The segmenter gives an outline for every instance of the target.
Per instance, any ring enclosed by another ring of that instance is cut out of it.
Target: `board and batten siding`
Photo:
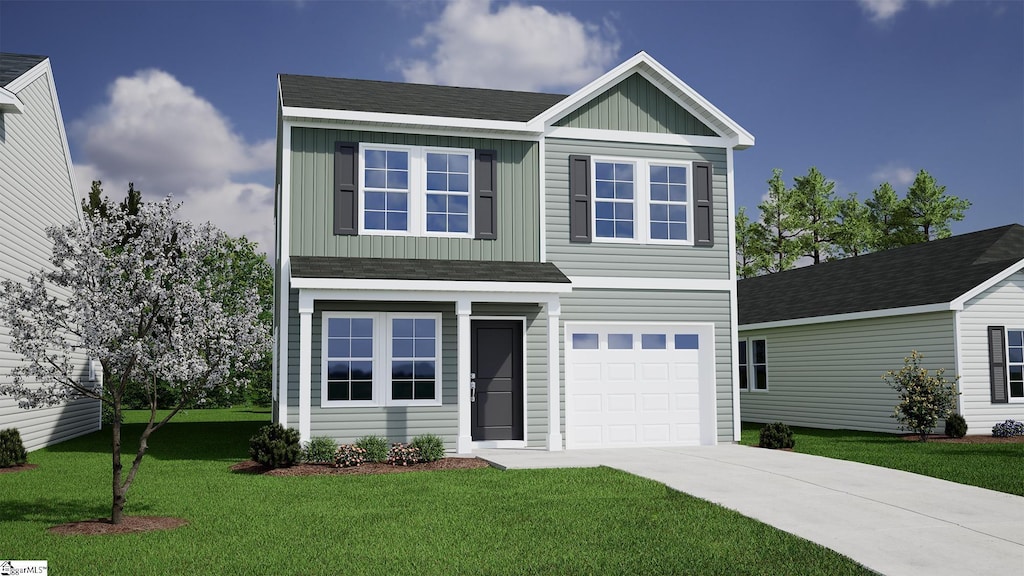
[[[881,377],[889,370],[899,370],[914,349],[923,355],[922,365],[931,371],[945,367],[947,380],[955,377],[954,317],[952,311],[755,330],[740,330],[739,339],[766,339],[768,391],[744,391],[740,393],[741,420],[758,423],[781,421],[790,425],[830,429],[848,429],[882,432],[899,432],[898,422],[892,416],[898,395]]]
[[[546,140],[546,204],[547,260],[554,263],[568,276],[599,276],[729,280],[730,266],[728,222],[727,163],[726,149],[554,139]],[[712,182],[714,242],[713,247],[602,242],[597,239],[589,243],[573,243],[569,241],[569,185],[568,178],[569,156],[577,154],[642,159],[712,162],[713,168]]]
[[[290,223],[290,254],[294,256],[324,256],[519,261],[539,261],[540,252],[539,213],[539,144],[535,142],[493,139],[293,127],[291,136]],[[371,235],[351,236],[333,235],[334,148],[338,141],[399,145],[449,147],[497,151],[498,238],[494,240],[436,237]]]
[[[24,283],[29,274],[49,265],[52,243],[44,232],[47,226],[65,224],[78,219],[77,199],[72,187],[56,112],[48,74],[43,74],[16,94],[25,106],[22,114],[0,114],[0,197],[3,207],[0,216],[0,279]],[[17,427],[27,450],[33,450],[97,430],[100,423],[100,404],[92,400],[80,400],[57,407],[26,410],[19,408],[16,399],[0,396],[0,428]],[[0,323],[0,379],[9,379],[11,370],[23,362],[22,357],[10,349],[10,329]],[[88,380],[88,357],[80,353],[73,356],[81,379]],[[67,293],[57,293],[57,297],[66,297]]]
[[[633,74],[627,78],[554,123],[555,126],[578,128],[673,134],[684,135],[717,136],[715,132],[641,75]]]
[[[1024,271],[1018,271],[965,303],[963,311],[959,311],[961,355],[961,382],[963,414],[968,424],[968,434],[991,434],[992,426],[1007,419],[1024,421],[1024,401],[995,404],[991,403],[987,326],[1002,326],[1007,329],[1024,329]]]
[[[728,292],[692,291],[662,291],[578,289],[561,298],[562,319],[564,323],[581,322],[630,323],[661,322],[684,323],[690,322],[713,323],[715,327],[715,363],[717,440],[721,443],[733,441],[733,404],[730,301]],[[568,336],[563,327],[560,348],[561,358],[565,359],[565,341]],[[564,384],[563,386],[561,419],[564,425]],[[561,382],[565,382],[564,362],[561,363]]]

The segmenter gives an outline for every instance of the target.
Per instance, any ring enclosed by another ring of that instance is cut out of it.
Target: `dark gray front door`
[[[471,403],[471,438],[476,441],[507,440],[523,440],[523,396],[522,321],[477,320],[472,322],[471,335],[472,353],[471,370],[475,376],[475,401]]]

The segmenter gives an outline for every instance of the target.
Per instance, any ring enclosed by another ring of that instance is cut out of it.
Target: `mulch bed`
[[[1024,436],[1005,437],[997,437],[989,435],[969,435],[962,438],[955,438],[939,434],[933,434],[928,436],[928,442],[972,444],[1008,443],[1012,444],[1019,443],[1024,443]],[[919,435],[914,434],[900,436],[902,439],[908,441],[919,441]]]
[[[52,527],[47,530],[51,533],[61,535],[104,535],[138,533],[173,529],[188,524],[186,520],[180,518],[149,516],[124,516],[121,524],[115,525],[111,523],[109,519],[97,519],[73,522]]]
[[[27,463],[22,465],[7,467],[0,468],[0,474],[8,473],[12,473],[34,469],[38,467],[38,464]]]
[[[444,458],[438,461],[415,464],[408,466],[397,466],[381,463],[365,463],[355,467],[339,468],[324,464],[300,464],[292,467],[275,469],[269,469],[251,460],[244,461],[229,467],[232,472],[244,474],[259,474],[269,476],[345,475],[382,474],[424,471],[484,468],[491,464],[478,458]]]

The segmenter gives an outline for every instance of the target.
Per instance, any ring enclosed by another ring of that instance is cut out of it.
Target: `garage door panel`
[[[642,408],[645,413],[661,411],[666,412],[670,410],[670,396],[667,392],[663,394],[642,394]]]
[[[633,363],[609,363],[605,365],[604,380],[612,382],[633,382],[636,378],[636,365]]]
[[[601,382],[601,365],[599,362],[589,363],[580,362],[573,365],[573,377],[574,381],[582,383],[585,382]]]
[[[603,410],[603,396],[596,394],[580,394],[574,396],[575,406],[575,410],[581,413],[601,413]]]
[[[606,394],[606,404],[608,412],[629,412],[631,413],[636,411],[636,394]]]
[[[675,442],[686,444],[699,444],[699,423],[693,423],[691,424],[677,424],[675,427],[675,431],[676,435],[674,439]]]
[[[646,381],[665,381],[669,380],[669,363],[643,363],[640,372],[642,378]]]
[[[667,443],[672,441],[671,432],[671,426],[668,424],[662,424],[658,425],[642,425],[642,435],[644,443]]]
[[[699,411],[699,395],[695,394],[675,394],[675,410],[680,411]]]
[[[637,427],[635,424],[629,425],[613,425],[607,426],[608,437],[607,440],[609,444],[637,444]]]
[[[581,446],[589,447],[602,445],[603,441],[603,431],[604,427],[600,425],[582,425],[573,427],[573,432],[577,442]]]

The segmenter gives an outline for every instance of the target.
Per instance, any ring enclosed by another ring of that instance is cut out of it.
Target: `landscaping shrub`
[[[992,429],[992,435],[996,437],[1003,437],[1024,436],[1024,423],[1010,419],[1009,419],[1001,423],[996,424]]]
[[[904,358],[905,366],[898,371],[889,371],[881,377],[897,392],[899,400],[892,415],[900,424],[901,429],[910,430],[918,434],[921,441],[925,441],[939,420],[948,417],[953,413],[959,393],[956,388],[955,381],[947,381],[944,377],[944,368],[939,368],[933,375],[929,375],[928,370],[920,365],[923,356],[914,349],[910,357]]]
[[[385,462],[388,458],[389,448],[387,439],[374,435],[370,435],[359,438],[355,444],[366,451],[366,460],[370,462]]]
[[[760,430],[759,446],[772,449],[789,448],[793,448],[795,444],[792,431],[787,425],[781,422],[767,424]]]
[[[279,424],[271,424],[263,427],[250,439],[249,453],[253,460],[265,466],[272,468],[280,468],[292,466],[299,462],[302,456],[302,451],[299,432],[293,428],[285,428]]]
[[[421,460],[425,462],[432,462],[444,458],[445,454],[444,444],[441,438],[433,434],[427,434],[414,437],[409,446],[415,448],[419,451]]]
[[[422,461],[420,450],[408,444],[400,443],[393,443],[388,453],[387,459],[387,463],[393,465],[408,466],[418,463]]]
[[[0,468],[17,466],[27,463],[27,453],[22,442],[19,431],[13,428],[0,430]]]
[[[357,445],[353,444],[341,444],[337,449],[334,460],[335,467],[349,467],[358,466],[366,461],[366,451]]]
[[[327,437],[314,437],[303,446],[303,460],[308,463],[321,464],[329,464],[334,462],[336,452],[338,447],[337,443],[333,438]]]
[[[946,420],[944,432],[948,436],[954,438],[961,438],[965,436],[969,427],[962,415],[958,414],[951,414]]]

